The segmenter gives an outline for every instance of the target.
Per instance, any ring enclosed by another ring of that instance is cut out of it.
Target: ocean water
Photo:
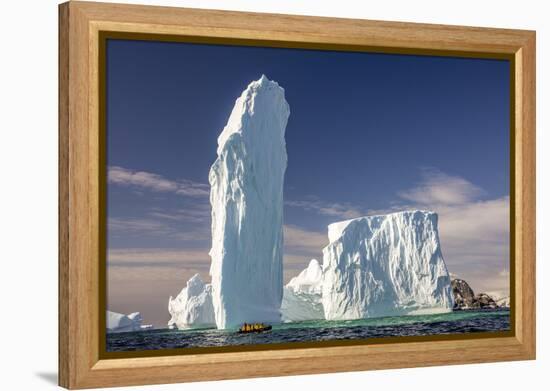
[[[162,329],[111,334],[107,334],[107,352],[150,350],[197,347],[214,347],[282,343],[363,339],[398,336],[417,336],[505,331],[510,330],[510,315],[509,310],[457,311],[445,314],[391,317],[345,321],[309,321],[274,325],[271,331],[261,333],[239,334],[235,331],[211,329],[193,330],[176,330]]]

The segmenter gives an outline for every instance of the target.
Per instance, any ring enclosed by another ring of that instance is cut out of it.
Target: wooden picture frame
[[[59,384],[69,389],[303,374],[534,359],[535,351],[535,32],[530,31],[266,14],[70,1],[59,6]],[[101,306],[103,266],[100,261],[102,244],[100,229],[105,223],[101,210],[103,193],[102,141],[101,78],[101,36],[106,31],[115,34],[138,34],[144,39],[190,37],[195,42],[220,42],[227,40],[237,44],[305,48],[328,48],[339,50],[500,58],[510,59],[513,70],[511,76],[512,89],[511,131],[512,136],[511,209],[511,283],[512,331],[504,336],[492,337],[412,340],[285,348],[178,355],[157,354],[146,357],[104,358],[99,347],[104,337],[100,325],[105,316]]]

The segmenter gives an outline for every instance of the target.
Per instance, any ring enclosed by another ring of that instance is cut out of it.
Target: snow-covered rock
[[[139,312],[135,312],[128,315],[123,314],[110,311],[106,311],[106,325],[107,333],[115,333],[122,332],[137,331],[141,329],[142,317]]]
[[[358,218],[329,225],[329,245],[323,249],[323,267],[322,300],[326,319],[332,320],[447,312],[453,309],[453,300],[450,279],[442,254],[439,239],[436,213],[422,211],[406,211],[384,215]]]
[[[475,301],[476,308],[485,309],[493,309],[498,308],[498,305],[493,298],[489,295],[485,293],[481,293],[477,295],[476,294]]]
[[[510,308],[510,296],[508,295],[509,296],[500,297],[496,299],[495,300],[496,304],[501,308]]]
[[[321,285],[322,279],[322,268],[317,260],[312,259],[307,268],[302,271],[299,275],[291,279],[285,287],[281,306],[282,320],[286,322],[324,319],[324,313],[321,299],[322,289]]]
[[[259,80],[252,82],[236,101],[228,122],[218,138],[217,159],[210,169],[209,180],[211,187],[210,201],[212,206],[212,247],[210,253],[211,259],[212,295],[217,328],[235,328],[244,322],[261,322],[272,323],[280,321],[280,307],[283,294],[282,256],[283,252],[283,184],[287,161],[286,145],[284,136],[290,109],[285,99],[284,90],[276,83],[262,76]]]
[[[454,310],[475,310],[484,309],[509,308],[510,304],[510,300],[509,296],[503,296],[501,292],[492,292],[475,294],[473,290],[465,280],[456,278],[451,281],[451,283],[454,299]]]
[[[212,288],[210,284],[206,284],[201,280],[200,275],[196,274],[189,279],[186,285],[176,298],[169,297],[168,310],[171,316],[168,326],[170,328],[186,329],[191,328],[202,328],[215,326],[214,309],[212,302]]]
[[[474,308],[476,299],[474,291],[472,289],[466,281],[462,279],[456,278],[451,281],[452,290],[454,298],[454,309],[459,309],[461,310]]]

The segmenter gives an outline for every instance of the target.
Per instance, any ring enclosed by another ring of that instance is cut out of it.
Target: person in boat
[[[261,323],[255,323],[249,324],[245,322],[240,328],[239,331],[244,332],[248,332],[263,331],[268,328],[265,324]]]

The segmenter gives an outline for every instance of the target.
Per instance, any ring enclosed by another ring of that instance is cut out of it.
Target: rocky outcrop
[[[488,309],[505,308],[509,307],[509,301],[502,301],[502,305],[500,305],[489,295],[485,293],[480,293],[476,295],[472,289],[466,281],[461,279],[452,279],[451,284],[454,300],[454,310]]]
[[[493,309],[498,307],[497,303],[495,301],[492,297],[485,293],[481,293],[475,296],[474,304],[474,308],[487,309]]]
[[[475,295],[473,291],[467,282],[461,279],[454,279],[451,281],[451,285],[454,298],[454,309],[465,309],[474,308]]]

